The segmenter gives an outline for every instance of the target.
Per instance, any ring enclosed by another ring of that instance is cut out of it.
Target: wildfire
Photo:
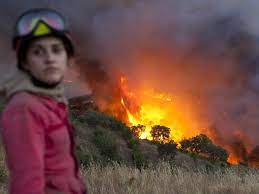
[[[172,140],[176,142],[180,142],[184,138],[191,137],[198,134],[197,132],[189,130],[196,128],[195,123],[193,120],[193,116],[189,110],[183,110],[184,106],[180,104],[178,100],[174,100],[173,96],[165,93],[156,93],[153,89],[149,89],[145,88],[134,92],[130,90],[127,84],[127,80],[125,77],[121,77],[120,82],[120,86],[123,94],[121,98],[121,103],[125,110],[127,114],[127,123],[132,126],[139,126],[137,125],[145,126],[144,130],[140,131],[139,138],[144,139],[152,140],[153,138],[151,134],[152,126],[157,125],[166,126],[170,128],[170,133],[169,140]],[[186,106],[185,109],[189,109]]]
[[[161,141],[165,143],[172,141],[177,142],[179,147],[181,147],[180,143],[183,139],[187,139],[195,137],[201,134],[205,134],[207,136],[217,145],[227,150],[229,154],[228,162],[232,164],[246,163],[246,159],[252,148],[247,147],[248,143],[243,140],[247,139],[245,136],[239,133],[232,137],[233,142],[229,139],[222,138],[222,136],[215,127],[210,127],[198,111],[201,104],[197,98],[186,96],[179,96],[164,92],[159,91],[147,85],[144,86],[134,85],[128,81],[126,77],[122,76],[116,84],[116,88],[112,83],[110,88],[114,87],[115,89],[110,92],[114,95],[102,95],[102,92],[108,92],[101,87],[100,94],[100,98],[96,98],[100,110],[108,113],[123,121],[130,126],[134,135],[141,139]],[[250,163],[255,166],[259,166],[256,157],[250,157],[255,159]],[[101,97],[106,96],[106,99]],[[257,153],[257,150],[253,152]]]
[[[227,161],[232,164],[235,165],[239,164],[239,158],[236,158],[238,157],[232,154],[230,154]]]
[[[134,90],[129,88],[126,77],[121,77],[120,81],[121,97],[120,103],[125,110],[127,119],[125,122],[131,126],[132,130],[136,130],[137,134],[140,139],[154,140],[154,136],[152,134],[152,130],[154,126],[163,126],[170,129],[169,138],[161,136],[157,137],[161,142],[167,143],[172,140],[178,143],[182,140],[196,136],[206,131],[212,131],[199,126],[197,117],[195,115],[194,107],[182,101],[176,96],[161,92],[157,92],[153,89],[147,87],[140,89],[139,88]],[[232,164],[238,164],[243,161],[243,156],[246,153],[245,148],[241,141],[237,141],[230,148],[228,144],[219,144],[229,151],[228,162]],[[217,139],[216,135],[212,133],[208,133],[209,138],[213,140]],[[242,139],[246,139],[242,135]],[[232,147],[236,147],[234,151]],[[182,147],[179,143],[179,147]],[[239,132],[237,135],[240,136]]]

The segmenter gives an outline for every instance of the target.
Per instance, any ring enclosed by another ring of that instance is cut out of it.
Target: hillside
[[[112,116],[99,112],[97,107],[92,100],[90,96],[85,96],[70,99],[71,120],[77,129],[76,138],[77,146],[77,153],[81,163],[87,165],[92,162],[97,162],[106,163],[110,161],[114,161],[131,166],[143,167],[144,166],[154,166],[162,160],[169,161],[173,164],[192,169],[193,168],[208,168],[227,167],[230,165],[226,162],[227,158],[227,154],[224,149],[214,145],[209,138],[204,135],[198,136],[192,139],[182,141],[181,149],[176,143],[172,142],[165,144],[159,141],[161,137],[166,139],[166,133],[167,128],[163,126],[155,126],[154,131],[155,141],[142,140],[138,138],[138,133],[142,126],[138,126],[131,128],[126,125]]]
[[[195,153],[188,153],[176,148],[173,143],[167,147],[161,147],[161,144],[144,140],[140,140],[134,136],[129,127],[112,117],[106,114],[97,111],[96,107],[89,103],[79,109],[70,102],[71,114],[71,120],[77,129],[75,135],[76,145],[76,154],[80,162],[82,171],[90,193],[161,193],[247,193],[256,193],[259,189],[259,180],[258,171],[242,165],[236,166],[232,166],[226,162],[213,160]],[[7,194],[8,173],[6,169],[3,147],[1,145],[0,154],[0,193]]]
[[[141,140],[135,137],[131,132],[129,127],[112,117],[102,113],[93,110],[89,110],[85,112],[78,114],[74,112],[71,113],[72,122],[73,122],[77,129],[76,135],[77,149],[77,154],[81,163],[88,166],[91,162],[105,164],[115,161],[128,166],[134,166],[141,167],[149,165],[153,166],[159,163],[160,160],[167,160],[177,165],[192,169],[193,168],[215,168],[219,166],[227,167],[229,164],[224,162],[209,160],[206,158],[193,153],[186,153],[172,146],[171,149],[168,145],[166,155],[158,149],[161,144],[145,140]]]

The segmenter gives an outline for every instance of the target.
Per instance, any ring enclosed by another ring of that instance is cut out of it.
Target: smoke
[[[258,100],[259,95],[258,46],[259,25],[257,21],[259,14],[257,10],[259,5],[257,1],[222,1],[213,2],[204,0],[192,1],[163,0],[159,1],[150,0],[146,1],[142,0],[125,5],[115,3],[108,8],[97,12],[93,18],[91,27],[89,47],[88,54],[92,57],[100,60],[109,75],[113,75],[115,69],[128,77],[132,86],[136,87],[148,86],[160,91],[164,91],[176,96],[180,96],[188,102],[193,104],[200,121],[200,127],[209,129],[213,126],[218,134],[215,140],[220,144],[231,144],[234,150],[240,146],[245,148],[238,155],[242,155],[258,144],[259,108]],[[246,140],[242,139],[240,141],[249,143],[239,143],[240,136],[236,136],[236,130],[245,135]],[[207,130],[207,134],[212,133]]]
[[[258,49],[259,25],[257,21],[258,15],[259,2],[255,0],[220,0],[216,1],[198,0],[192,1],[188,0],[134,0],[78,1],[74,2],[67,0],[63,1],[51,1],[49,6],[63,13],[70,22],[77,47],[79,70],[83,78],[88,81],[92,88],[105,99],[120,95],[117,91],[109,90],[109,87],[114,87],[119,73],[127,76],[131,85],[135,88],[151,87],[158,91],[168,92],[173,96],[181,97],[187,103],[191,103],[198,120],[202,129],[210,129],[204,132],[214,135],[216,143],[223,144],[230,142],[237,142],[241,139],[244,143],[232,143],[234,147],[245,147],[244,149],[250,151],[258,142],[259,108],[259,72],[258,68],[259,62]],[[1,49],[1,64],[15,63],[15,58],[11,50],[9,42],[12,32],[12,24],[20,13],[29,8],[46,6],[46,1],[22,1],[13,0],[6,2],[0,2],[0,6],[5,8],[0,14],[1,29],[0,33]],[[6,72],[9,66],[1,66],[1,72]],[[98,60],[98,62],[87,63],[88,58]],[[237,138],[236,131],[246,135]],[[241,138],[247,138],[246,142]]]

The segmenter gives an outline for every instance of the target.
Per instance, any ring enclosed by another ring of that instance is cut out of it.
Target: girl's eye
[[[63,46],[57,45],[56,45],[52,47],[52,52],[56,54],[59,54],[63,52],[64,50]]]
[[[39,48],[36,48],[32,50],[33,55],[37,56],[41,56],[43,54],[43,50]]]

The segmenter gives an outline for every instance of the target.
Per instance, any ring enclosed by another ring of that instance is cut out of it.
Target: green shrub
[[[176,154],[177,148],[177,144],[175,142],[171,141],[168,143],[159,143],[157,144],[158,152],[161,157],[165,159],[170,159],[170,160],[174,158]]]
[[[143,155],[139,149],[139,148],[135,146],[132,150],[132,158],[134,162],[134,165],[139,169],[140,169],[147,166],[147,162]]]
[[[131,131],[129,127],[124,124],[120,129],[122,133],[123,138],[127,141],[129,141],[133,136]]]
[[[126,141],[128,146],[131,150],[132,156],[133,161],[136,166],[140,168],[146,165],[146,161],[139,148],[139,141],[132,133],[131,128],[127,126],[123,123],[115,118],[104,113],[101,113],[97,111],[92,110],[88,110],[83,114],[78,114],[72,110],[70,116],[72,122],[76,125],[80,125],[84,124],[88,125],[90,129],[94,131],[93,140],[92,140],[98,149],[100,153],[100,157],[84,154],[83,151],[78,150],[78,156],[81,163],[87,166],[90,162],[94,161],[95,162],[99,162],[103,164],[113,162],[113,161],[117,162],[121,162],[121,159],[118,153],[116,139],[115,135],[112,134],[111,131],[116,131],[117,134],[122,136]]]
[[[93,141],[100,153],[104,158],[107,161],[115,161],[119,162],[120,161],[120,157],[119,157],[117,148],[117,144],[115,136],[110,133],[106,130],[102,128],[99,127],[94,133]]]
[[[97,156],[96,153],[90,153],[85,151],[81,149],[81,147],[77,145],[75,150],[75,154],[80,164],[86,167],[88,167],[94,162],[98,162],[100,159],[101,158]]]
[[[112,116],[102,113],[92,110],[88,110],[86,113],[78,117],[81,122],[86,122],[89,126],[93,127],[97,126],[101,126],[104,128],[108,128],[112,130],[119,130],[124,127],[125,127],[125,124],[124,124],[120,121],[116,119]]]
[[[135,138],[131,138],[128,142],[128,146],[130,149],[134,149],[134,148],[138,147],[139,143],[139,140]]]

